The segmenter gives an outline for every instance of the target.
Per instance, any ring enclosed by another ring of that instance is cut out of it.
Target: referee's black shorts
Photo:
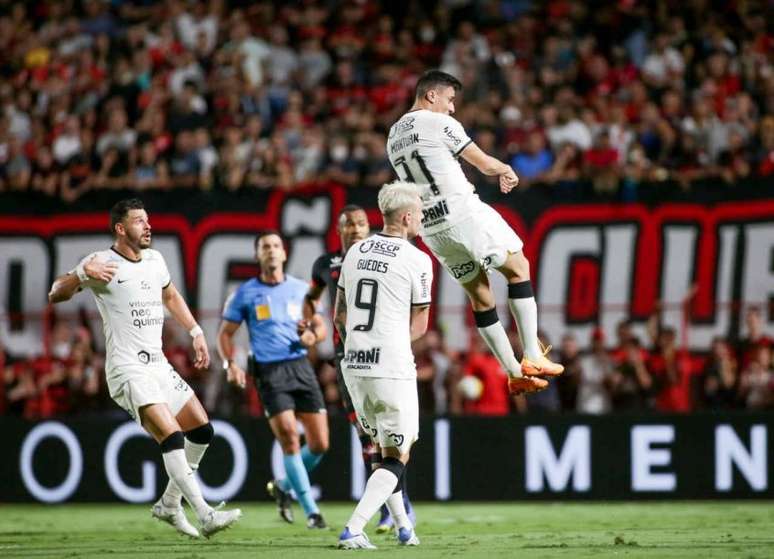
[[[326,413],[326,408],[318,380],[308,359],[304,356],[296,359],[269,363],[258,363],[251,357],[249,361],[249,371],[253,376],[267,417],[271,417],[287,410],[309,413]]]

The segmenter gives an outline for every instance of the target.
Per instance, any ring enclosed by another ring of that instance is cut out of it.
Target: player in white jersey
[[[384,227],[381,233],[356,243],[347,251],[339,276],[334,322],[345,345],[342,372],[361,426],[381,449],[382,462],[369,478],[363,495],[339,538],[339,548],[374,548],[363,531],[366,524],[383,504],[387,504],[397,529],[398,544],[416,546],[419,542],[404,507],[400,481],[405,472],[411,446],[418,438],[418,403],[415,362],[410,343],[425,334],[428,323],[432,278],[432,263],[430,257],[408,242],[420,231],[421,201],[415,184],[396,182],[383,186],[377,198],[384,219]]]
[[[208,537],[236,522],[241,516],[241,510],[215,510],[205,502],[194,474],[214,434],[206,412],[188,384],[176,373],[163,354],[161,340],[165,308],[191,334],[197,369],[210,365],[206,340],[183,298],[172,283],[165,261],[159,252],[151,249],[151,227],[142,202],[136,198],[115,203],[110,214],[111,231],[115,240],[110,249],[89,254],[70,272],[56,278],[49,294],[50,303],[66,301],[86,287],[92,291],[102,318],[106,344],[106,378],[111,397],[159,443],[169,482],[164,493],[152,509],[153,516],[170,524],[183,534],[198,538],[201,533],[186,519],[181,501],[183,495],[197,514],[203,536]]]
[[[480,200],[472,184],[467,180],[457,159],[461,157],[485,174],[498,176],[502,193],[509,193],[518,183],[518,178],[510,166],[486,154],[469,138],[461,124],[452,117],[456,93],[462,85],[454,76],[437,70],[425,72],[417,82],[414,106],[390,128],[386,152],[400,179],[418,183],[423,202],[422,239],[445,268],[462,286],[469,297],[478,330],[508,375],[510,392],[517,394],[542,390],[549,384],[542,377],[560,376],[564,367],[545,358],[547,351],[537,337],[537,308],[529,276],[529,264],[522,251],[522,241],[495,210]],[[487,273],[491,268],[500,271],[508,280],[508,304],[517,322],[524,352],[521,363],[516,359],[506,333],[498,318]]]

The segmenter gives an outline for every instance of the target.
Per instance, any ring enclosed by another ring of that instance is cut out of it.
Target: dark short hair
[[[259,232],[256,236],[254,242],[254,249],[257,251],[260,240],[265,237],[269,236],[274,235],[278,236],[281,240],[284,247],[284,240],[282,236],[278,230],[272,229],[267,229]]]
[[[365,211],[363,207],[359,205],[355,204],[348,204],[341,209],[339,213],[339,217],[347,213],[350,213],[358,211]]]
[[[462,89],[462,83],[454,76],[445,72],[434,69],[426,71],[417,82],[415,90],[415,98],[422,98],[428,91],[436,89],[440,87],[453,87],[456,92]]]
[[[115,236],[115,225],[123,220],[127,215],[130,210],[137,209],[145,209],[142,201],[136,197],[119,201],[110,210],[110,233]]]

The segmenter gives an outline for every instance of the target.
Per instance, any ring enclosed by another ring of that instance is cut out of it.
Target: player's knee
[[[162,453],[166,453],[171,452],[175,450],[180,450],[184,449],[184,444],[185,438],[182,431],[176,431],[168,436],[163,440],[159,444]]]
[[[206,423],[186,432],[185,436],[190,442],[203,445],[209,445],[214,437],[214,429],[211,422]]]
[[[534,294],[531,281],[527,280],[516,283],[510,283],[508,286],[508,299],[524,299],[534,297]]]
[[[322,454],[328,451],[329,445],[327,438],[316,441],[308,441],[307,444],[310,451],[315,454]]]
[[[380,467],[389,471],[394,474],[399,482],[401,479],[405,466],[398,458],[388,456],[383,458]]]
[[[294,427],[280,427],[277,431],[277,438],[285,454],[293,454],[300,451],[300,443],[298,434]]]
[[[508,261],[508,265],[507,266],[510,274],[507,274],[510,282],[520,282],[530,280],[530,264],[526,257],[521,252],[511,256]]]
[[[294,439],[284,439],[280,438],[279,442],[282,449],[283,453],[287,455],[296,454],[300,452],[300,444],[297,437]]]

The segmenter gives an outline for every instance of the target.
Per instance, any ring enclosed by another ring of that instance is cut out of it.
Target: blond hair
[[[417,203],[421,203],[421,199],[419,193],[419,187],[413,183],[401,181],[396,181],[383,185],[378,194],[378,205],[381,212],[385,217],[389,217],[400,210],[408,208]]]

